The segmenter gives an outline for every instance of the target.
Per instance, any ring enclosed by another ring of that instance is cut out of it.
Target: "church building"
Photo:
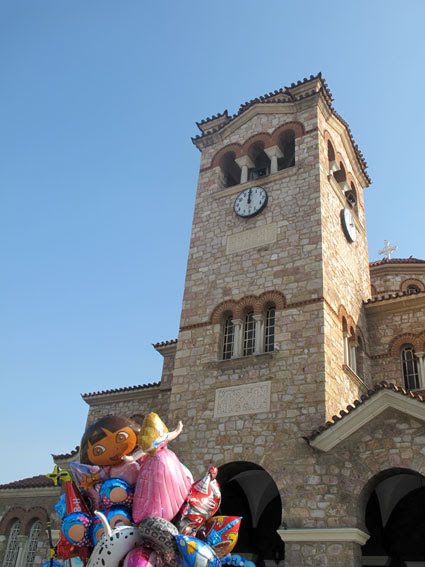
[[[279,564],[283,567],[425,566],[425,260],[392,258],[390,244],[385,245],[383,260],[368,262],[364,193],[370,183],[366,163],[344,119],[334,109],[330,90],[320,74],[242,104],[234,116],[225,111],[197,124],[200,132],[192,141],[200,152],[200,168],[178,338],[153,345],[163,359],[163,371],[159,383],[84,394],[82,398],[88,405],[88,424],[106,414],[128,415],[139,421],[151,410],[159,414],[171,429],[182,419],[185,429],[171,447],[198,479],[212,462],[217,466],[222,495],[221,513],[244,516],[236,552],[249,556],[258,566]],[[43,476],[0,486],[0,561],[4,567],[31,567],[47,559],[45,528],[60,490]],[[78,457],[78,448],[67,455],[55,455],[55,463],[64,468]]]

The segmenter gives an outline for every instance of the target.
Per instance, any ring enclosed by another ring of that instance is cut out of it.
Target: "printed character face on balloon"
[[[84,434],[81,443],[81,463],[102,466],[118,465],[122,460],[123,456],[130,454],[135,449],[137,442],[137,435],[140,430],[140,425],[127,417],[113,416],[106,416],[98,420],[89,427]]]

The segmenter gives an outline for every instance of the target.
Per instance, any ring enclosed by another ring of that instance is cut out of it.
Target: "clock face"
[[[342,225],[347,239],[351,242],[355,242],[357,236],[356,227],[354,221],[353,216],[350,210],[345,208],[341,211]]]
[[[241,192],[236,198],[234,204],[234,210],[237,215],[245,218],[254,216],[263,210],[267,203],[267,191],[261,187],[251,187]]]

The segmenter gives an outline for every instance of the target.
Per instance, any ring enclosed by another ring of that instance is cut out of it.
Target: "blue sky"
[[[424,257],[424,184],[422,172],[425,118],[424,39],[425,4],[423,0],[281,1],[222,0],[207,1],[79,0],[0,0],[0,374],[1,380],[0,415],[4,444],[0,483],[51,471],[51,453],[66,453],[79,444],[88,410],[79,393],[145,383],[159,379],[162,359],[150,344],[177,336],[200,153],[189,140],[198,133],[195,122],[227,108],[231,114],[245,101],[322,71],[335,98],[335,109],[346,119],[368,163],[373,184],[366,192],[367,220],[371,261],[387,239],[399,246],[397,257]]]

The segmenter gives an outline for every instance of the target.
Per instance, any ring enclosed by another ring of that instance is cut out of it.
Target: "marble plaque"
[[[276,223],[272,223],[234,234],[228,236],[226,254],[231,254],[276,242],[277,237],[277,227]]]
[[[271,381],[269,381],[224,388],[216,389],[215,402],[214,417],[221,417],[241,415],[252,413],[266,412],[270,410]]]

